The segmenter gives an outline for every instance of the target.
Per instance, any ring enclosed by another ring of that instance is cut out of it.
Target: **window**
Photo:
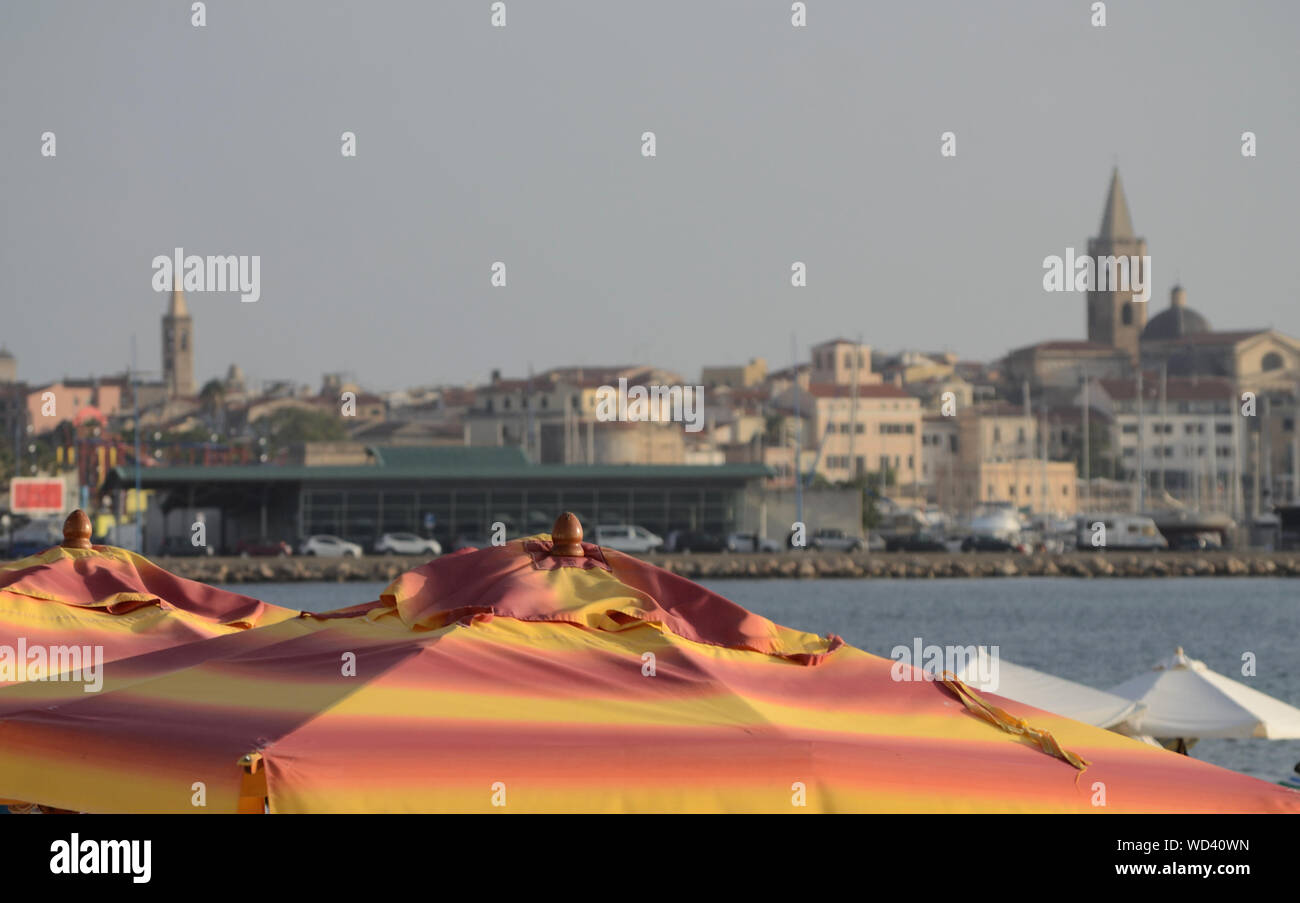
[[[1133,305],[1131,301],[1123,306],[1121,313],[1121,320],[1123,325],[1132,325],[1133,321]]]
[[[1284,366],[1282,356],[1275,352],[1270,352],[1264,356],[1261,362],[1261,369],[1264,371],[1270,371],[1280,369]]]

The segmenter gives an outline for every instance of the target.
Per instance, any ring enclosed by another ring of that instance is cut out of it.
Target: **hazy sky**
[[[948,349],[983,360],[1043,338],[1084,338],[1084,297],[1042,291],[1042,260],[1096,234],[1112,164],[1119,162],[1137,232],[1148,239],[1155,281],[1151,315],[1164,308],[1176,274],[1215,329],[1269,326],[1300,335],[1295,242],[1300,232],[1300,3],[1109,2],[1106,28],[1090,26],[1090,2],[808,2],[808,27],[792,28],[787,0],[507,1],[507,27],[490,27],[488,0],[445,2],[208,2],[206,28],[191,27],[190,2],[0,2],[0,341],[19,356],[19,377],[32,382],[122,369],[136,335],[141,368],[157,373],[164,296],[151,291],[151,258],[180,246],[197,255],[261,255],[262,300],[247,305],[234,294],[191,294],[200,382],[238,361],[250,378],[317,382],[324,371],[352,371],[370,388],[483,380],[494,367],[511,376],[566,363],[651,362],[696,378],[702,363],[789,362],[792,331],[801,345],[842,334],[884,349]],[[808,264],[808,287],[790,287],[791,262]],[[940,157],[940,133],[956,132],[958,157]],[[488,285],[494,260],[508,265],[506,289]],[[358,157],[340,155],[340,133],[357,133]],[[57,158],[40,156],[41,132],[56,132]],[[1240,134],[1257,133],[1258,157],[1241,157]],[[656,132],[658,157],[641,157],[643,131]]]

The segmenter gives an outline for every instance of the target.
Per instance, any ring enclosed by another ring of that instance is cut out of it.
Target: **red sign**
[[[16,477],[11,479],[10,492],[10,508],[14,513],[35,514],[62,513],[64,505],[64,481],[57,479]]]

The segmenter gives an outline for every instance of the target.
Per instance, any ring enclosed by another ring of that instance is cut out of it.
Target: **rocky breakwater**
[[[647,556],[652,563],[691,579],[754,578],[865,578],[926,579],[992,577],[1060,577],[1093,578],[1116,577],[1143,578],[1195,576],[1214,577],[1255,576],[1300,577],[1300,553],[1220,552],[1199,553],[1078,553],[1027,555],[988,553],[874,553],[850,555],[811,552],[737,555],[716,554]]]
[[[154,559],[161,567],[187,578],[212,584],[232,584],[262,582],[389,582],[404,572],[428,562],[427,557],[411,556],[374,556],[358,558],[334,558],[303,556],[280,557],[183,557],[179,558],[161,557]]]
[[[1064,577],[1087,578],[1124,577],[1144,578],[1194,576],[1213,577],[1257,576],[1300,577],[1300,552],[1206,552],[1100,553],[1074,552],[1056,555],[1024,555],[993,553],[889,553],[841,554],[807,551],[766,554],[662,554],[643,556],[651,563],[691,579],[760,578],[886,578],[929,579],[991,577]],[[224,584],[313,581],[340,582],[387,582],[429,560],[418,556],[371,556],[360,558],[291,557],[277,558],[158,558],[158,564],[177,574],[208,583]]]

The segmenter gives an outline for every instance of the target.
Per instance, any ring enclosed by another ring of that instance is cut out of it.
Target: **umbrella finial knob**
[[[90,519],[82,509],[76,508],[67,518],[63,526],[64,539],[61,546],[69,548],[88,549],[92,547],[91,541],[92,529]]]
[[[552,538],[553,542],[552,555],[559,557],[584,557],[585,553],[582,545],[583,532],[581,524],[576,515],[571,512],[565,512],[557,518],[552,529]]]

